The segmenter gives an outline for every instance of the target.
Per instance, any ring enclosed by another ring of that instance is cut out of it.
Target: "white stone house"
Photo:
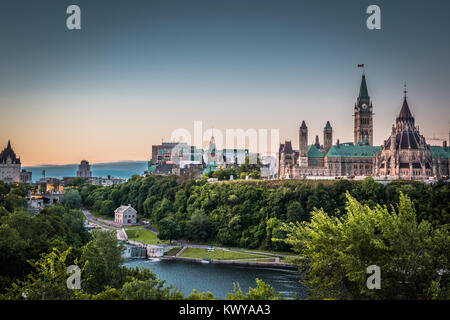
[[[121,206],[115,210],[115,223],[122,225],[127,225],[136,224],[137,220],[136,215],[137,215],[137,211],[129,205],[125,206],[121,205],[123,206]]]

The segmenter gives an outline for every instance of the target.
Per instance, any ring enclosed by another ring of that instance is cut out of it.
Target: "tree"
[[[301,203],[297,201],[294,200],[287,205],[286,216],[287,222],[305,221],[309,219],[309,214],[303,209]]]
[[[10,193],[4,196],[3,199],[3,204],[4,208],[10,212],[13,212],[16,208],[25,207],[26,207],[26,202],[27,202],[25,198],[19,195],[10,192]]]
[[[168,216],[160,221],[159,226],[159,233],[158,235],[159,239],[163,240],[167,240],[178,239],[180,236],[181,231],[179,226],[176,220],[173,216]]]
[[[210,291],[199,293],[195,288],[192,293],[185,299],[190,300],[216,300],[216,299]]]
[[[26,240],[22,239],[18,231],[6,224],[0,225],[0,287],[5,288],[11,282],[12,276],[17,274],[22,268],[22,266],[26,264],[25,250],[27,249],[27,245]]]
[[[248,294],[243,294],[239,284],[233,284],[234,289],[232,293],[228,293],[226,296],[226,300],[279,300],[284,298],[282,294],[277,294],[274,288],[260,280],[261,279],[256,278],[256,282],[257,286],[256,288],[249,288]]]
[[[188,238],[194,240],[203,241],[209,239],[211,232],[212,225],[210,219],[207,215],[200,211],[196,211],[192,216],[187,225],[187,234]]]
[[[362,204],[374,208],[377,204],[389,206],[398,204],[400,191],[408,195],[415,207],[418,221],[427,220],[434,225],[450,224],[450,206],[447,200],[450,195],[450,183],[443,181],[430,185],[417,181],[393,181],[385,186],[370,178],[360,181],[339,180],[326,182],[293,180],[279,181],[263,181],[256,183],[248,183],[237,180],[233,183],[208,184],[207,179],[185,180],[174,175],[162,176],[151,175],[146,177],[134,177],[120,186],[94,186],[84,184],[79,190],[85,206],[93,208],[92,212],[100,212],[105,199],[115,202],[115,207],[119,204],[131,204],[157,227],[167,216],[172,216],[181,230],[181,236],[191,237],[188,231],[189,221],[196,211],[202,211],[211,221],[211,230],[207,239],[223,244],[273,250],[272,244],[267,237],[267,219],[275,218],[283,222],[305,221],[310,219],[310,213],[316,208],[321,208],[331,216],[339,217],[345,214],[346,202],[346,190]],[[259,169],[258,165],[251,165],[247,162],[237,168],[218,170],[213,174],[220,179],[227,179],[230,172],[236,172],[236,178],[241,174],[243,179],[249,173]],[[16,187],[6,185],[4,190],[7,196]],[[0,195],[0,208],[5,197]],[[0,210],[0,215],[6,214],[5,210]]]
[[[108,286],[116,286],[121,277],[121,266],[123,259],[121,255],[123,250],[123,245],[117,243],[116,235],[114,231],[96,231],[93,236],[93,240],[83,247],[80,260],[81,265],[84,266],[84,271],[82,275],[82,287],[87,293],[96,294],[104,290]]]
[[[111,200],[104,200],[103,202],[102,200],[101,206],[99,212],[101,214],[109,216],[113,216],[114,215],[114,211],[116,208],[114,202]]]
[[[172,203],[168,198],[164,197],[157,208],[153,210],[153,217],[155,222],[157,222],[161,220],[173,212],[173,207]]]
[[[375,180],[371,177],[366,177],[363,181],[361,185],[361,188],[363,192],[365,201],[363,203],[369,205],[367,206],[372,207],[376,205],[378,200],[378,204],[380,201],[381,198],[382,200],[383,185],[379,183],[375,182]]]
[[[122,292],[122,299],[129,300],[178,300],[183,298],[183,295],[178,291],[171,291],[171,287],[165,287],[165,280],[161,280],[154,278],[156,279],[151,279],[143,280],[133,279],[123,285]]]
[[[229,180],[231,175],[233,175],[233,177],[236,177],[236,172],[235,170],[231,168],[226,168],[228,169],[219,169],[213,172],[212,175],[213,178],[217,178],[219,180]]]
[[[85,183],[85,182],[84,178],[79,177],[75,177],[77,178],[72,179],[70,183],[69,184],[70,186],[79,187],[83,186]]]
[[[249,178],[254,179],[259,179],[261,178],[261,174],[259,170],[255,170],[253,171],[249,174]]]
[[[245,162],[237,167],[236,172],[240,177],[242,172],[247,172],[260,171],[262,165],[259,158],[255,159],[257,160],[257,163],[255,164],[250,164],[250,159],[248,156],[245,158]]]
[[[311,222],[307,222],[285,225],[285,229],[288,233],[287,241],[301,257],[297,261],[300,271],[304,273],[310,296],[317,298],[360,299],[420,299],[449,298],[449,278],[446,271],[450,262],[450,241],[448,225],[433,228],[431,224],[425,220],[418,222],[413,204],[409,198],[400,193],[399,206],[388,211],[386,207],[378,206],[372,209],[363,205],[347,193],[346,215],[339,217],[331,217],[321,209],[312,213]],[[377,265],[381,270],[381,290],[368,290],[366,283],[367,278],[366,271],[369,265]]]
[[[29,274],[24,281],[19,280],[13,284],[4,296],[0,298],[7,299],[22,299],[24,298],[34,300],[57,300],[62,299],[66,300],[74,298],[73,291],[67,288],[67,270],[66,261],[71,249],[61,252],[55,248],[52,252],[42,254],[42,256],[39,260],[29,261],[33,268],[33,272]]]
[[[64,204],[72,208],[77,208],[81,207],[82,201],[82,199],[77,189],[70,189],[64,193]]]
[[[282,227],[282,222],[276,218],[270,218],[266,223],[266,237],[268,246],[272,249],[279,250],[285,249],[287,244],[283,241],[286,237],[286,232]]]

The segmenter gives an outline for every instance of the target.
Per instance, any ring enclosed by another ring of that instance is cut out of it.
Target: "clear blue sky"
[[[148,159],[152,145],[168,138],[175,128],[193,129],[193,120],[202,120],[205,128],[280,128],[280,139],[292,139],[295,148],[298,144],[298,127],[304,119],[310,130],[310,143],[318,133],[321,139],[326,120],[330,120],[334,130],[334,140],[353,141],[353,108],[359,89],[361,70],[356,68],[357,63],[365,63],[369,91],[375,110],[374,140],[377,145],[389,136],[391,126],[401,106],[404,81],[408,84],[410,106],[424,136],[448,137],[450,121],[450,40],[449,1],[384,1],[344,0],[289,1],[239,0],[106,1],[46,0],[34,1],[3,0],[0,13],[0,146],[6,145],[9,138],[25,164],[55,163],[74,163],[86,158],[91,162]],[[66,27],[66,7],[71,4],[80,5],[82,14],[82,31],[69,31]],[[367,30],[365,9],[372,4],[380,5],[382,30]]]

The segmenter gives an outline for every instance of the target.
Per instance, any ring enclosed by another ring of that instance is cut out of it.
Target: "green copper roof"
[[[330,149],[327,154],[327,157],[352,157],[371,158],[374,153],[379,154],[382,148],[378,146],[372,146],[360,145],[356,146],[344,145],[340,145],[339,149],[335,144]]]
[[[360,88],[359,96],[360,100],[365,101],[369,101],[369,98],[367,86],[365,76],[365,74],[363,74]]]
[[[217,162],[210,162],[202,172],[202,174],[203,174],[216,171],[218,166]]]
[[[329,121],[327,121],[325,128],[328,132],[329,131],[333,129],[332,128]]]
[[[315,145],[311,145],[308,150],[308,157],[311,158],[323,158],[324,156],[323,152],[320,151]]]
[[[443,159],[450,158],[450,148],[447,148],[447,152],[445,151],[443,147],[439,146],[431,146],[430,149],[434,156],[436,157],[439,155],[440,158]]]
[[[148,171],[151,172],[155,172],[156,170],[156,166],[153,160],[150,159],[148,162]]]

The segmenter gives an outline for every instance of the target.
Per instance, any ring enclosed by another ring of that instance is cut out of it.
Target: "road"
[[[120,229],[119,228],[108,225],[101,222],[101,219],[99,219],[92,215],[89,210],[83,209],[82,210],[82,211],[88,221],[95,224],[99,226],[103,229],[109,230],[113,229],[114,230]]]

